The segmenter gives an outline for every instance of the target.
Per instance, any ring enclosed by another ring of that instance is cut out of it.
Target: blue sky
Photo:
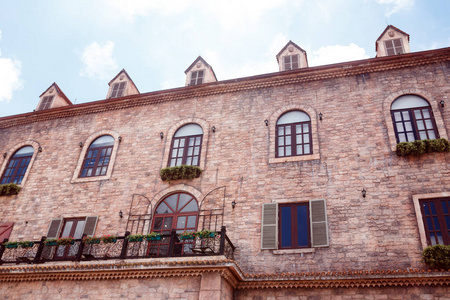
[[[105,99],[108,89],[108,83],[122,68],[126,70],[142,93],[184,86],[186,68],[200,55],[213,67],[218,80],[237,78],[278,71],[275,56],[290,39],[307,51],[309,65],[314,66],[374,57],[376,40],[389,23],[410,34],[411,52],[450,47],[450,1],[446,0],[305,0],[211,1],[201,0],[151,1],[95,0],[63,1],[1,0],[0,5],[0,117],[30,112],[37,107],[39,96],[55,81],[72,102],[77,104]]]

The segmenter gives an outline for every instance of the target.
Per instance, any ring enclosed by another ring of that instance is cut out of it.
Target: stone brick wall
[[[419,157],[400,158],[392,151],[388,133],[389,119],[385,120],[383,102],[391,95],[413,89],[426,98],[444,121],[445,130],[439,132],[446,136],[450,129],[449,98],[449,71],[443,63],[373,73],[363,82],[354,76],[235,92],[86,115],[45,121],[0,130],[0,153],[9,152],[16,144],[31,140],[39,143],[43,151],[37,155],[21,192],[16,196],[1,197],[1,222],[15,222],[11,240],[37,239],[46,234],[51,218],[99,215],[96,235],[125,233],[132,193],[145,195],[155,208],[161,196],[172,190],[194,190],[199,201],[214,188],[226,185],[225,222],[228,236],[236,246],[236,260],[246,273],[265,273],[417,268],[423,266],[420,261],[422,249],[411,195],[449,191],[450,177],[450,154],[429,154]],[[310,253],[275,255],[272,250],[260,250],[262,204],[274,201],[306,201],[315,199],[326,199],[330,245]],[[271,146],[270,133],[276,126],[272,123],[265,127],[264,121],[280,108],[301,105],[324,115],[321,122],[315,115],[319,147],[320,159],[280,163],[269,163]],[[204,134],[207,138],[204,171],[200,178],[187,181],[161,182],[158,171],[167,165],[164,155],[170,147],[171,137],[167,133],[174,124],[187,121],[193,118],[204,120]],[[105,130],[116,131],[123,139],[118,149],[110,180],[70,183],[82,152],[78,144],[94,134]],[[442,99],[447,102],[443,109],[435,104]],[[367,198],[360,196],[363,188],[367,189]],[[124,213],[123,220],[117,215],[121,209]],[[237,205],[233,211],[230,203],[234,200]],[[7,162],[0,155],[0,165]]]

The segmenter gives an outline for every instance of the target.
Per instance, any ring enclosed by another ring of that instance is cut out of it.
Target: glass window
[[[289,56],[284,56],[284,70],[289,70],[298,69],[299,67],[299,55],[291,55]]]
[[[106,174],[114,145],[114,138],[109,135],[105,135],[100,137],[95,140],[91,144],[87,150],[83,163],[80,174],[79,178],[87,177],[102,176]]]
[[[305,112],[299,111],[291,111],[282,115],[278,120],[276,126],[276,157],[283,157],[303,155],[307,155],[312,154],[312,147],[311,124],[310,117]]]
[[[450,245],[450,198],[442,198],[438,199],[433,199],[421,200],[420,204],[427,240],[428,245],[434,245],[439,244]]]
[[[401,39],[392,39],[394,40],[389,40],[384,42],[385,44],[387,55],[393,55],[400,54],[404,53],[404,52]]]
[[[82,239],[83,232],[85,225],[85,218],[74,218],[72,219],[65,219],[63,227],[60,234],[60,238],[71,237],[75,239]],[[76,255],[78,249],[78,245],[69,245],[65,246],[58,246],[55,255],[58,259],[73,257]]]
[[[49,109],[53,101],[54,96],[45,96],[39,106],[38,110],[40,110]]]
[[[191,74],[191,78],[190,85],[198,85],[203,83],[204,71],[202,70],[198,71],[192,71]]]
[[[189,165],[200,166],[200,156],[202,144],[203,132],[202,128],[196,124],[188,124],[178,129],[173,138],[171,147],[169,155],[169,160],[168,164],[170,167],[184,165]]]
[[[405,95],[396,99],[391,106],[391,115],[393,120],[397,143],[404,142],[409,142],[417,140],[431,139],[435,139],[439,137],[431,107],[429,103],[424,99],[415,95]]]
[[[310,233],[309,208],[309,203],[293,203],[289,204],[279,204],[279,249],[311,247],[310,238],[311,234]]]
[[[110,98],[122,97],[123,96],[126,84],[126,82],[118,82],[120,83],[115,83],[113,86],[113,90],[112,90]]]
[[[175,229],[177,233],[182,233],[188,231],[195,231],[197,227],[198,213],[198,204],[196,199],[192,195],[185,193],[177,193],[169,196],[162,200],[156,209],[152,227],[152,231],[166,234],[170,233],[172,229]]]
[[[10,159],[0,180],[0,184],[11,183],[20,184],[22,181],[32,157],[34,152],[33,146],[26,146],[21,148],[17,151],[15,153]]]

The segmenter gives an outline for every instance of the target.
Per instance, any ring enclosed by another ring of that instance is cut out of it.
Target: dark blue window
[[[279,214],[279,249],[311,247],[310,240],[309,203],[294,203],[292,204],[284,204],[280,205]]]

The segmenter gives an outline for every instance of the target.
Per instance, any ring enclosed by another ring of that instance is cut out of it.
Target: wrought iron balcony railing
[[[49,245],[45,243],[47,237],[42,237],[41,241],[32,241],[32,245],[12,247],[7,247],[2,243],[0,247],[0,264],[14,263],[17,264],[25,263],[32,264],[43,263],[53,261],[82,261],[95,260],[169,257],[206,256],[223,255],[233,260],[234,246],[226,234],[226,228],[222,226],[222,229],[209,237],[202,237],[196,236],[191,239],[184,239],[173,230],[170,234],[163,234],[160,240],[150,240],[142,239],[142,241],[132,242],[128,239],[129,231],[123,236],[118,236],[114,242],[108,243],[101,241],[98,243],[89,244],[81,239],[74,239],[73,244],[65,245]]]

